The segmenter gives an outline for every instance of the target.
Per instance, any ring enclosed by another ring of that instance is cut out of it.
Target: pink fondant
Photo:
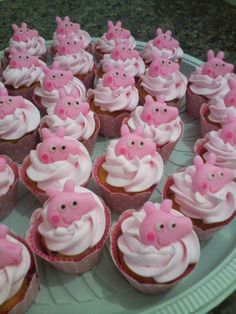
[[[36,30],[29,29],[26,23],[22,23],[20,27],[19,28],[16,24],[12,24],[12,28],[13,32],[12,39],[18,42],[22,41],[27,42],[28,40],[38,36],[38,31]]]
[[[120,87],[127,87],[131,85],[133,86],[135,84],[135,80],[133,76],[132,76],[128,73],[125,72],[123,66],[121,65],[118,67],[114,67],[114,65],[109,63],[104,67],[105,73],[103,77],[103,85],[112,89],[113,90],[115,90]]]
[[[27,53],[27,49],[25,48],[17,49],[14,47],[13,46],[10,50],[10,55],[9,53],[10,60],[9,64],[10,68],[14,68],[19,69],[26,67],[24,68],[31,68],[31,66],[40,66],[38,56],[33,56]]]
[[[6,88],[5,87],[1,87],[0,90],[0,119],[2,119],[6,116],[14,113],[17,108],[24,108],[25,106],[24,98],[21,96],[8,96],[8,92]]]
[[[153,45],[160,49],[171,49],[178,48],[179,46],[179,42],[171,36],[172,34],[173,33],[169,30],[168,30],[165,32],[163,32],[161,28],[158,28],[156,31],[156,37],[153,41]]]
[[[151,64],[150,65],[148,72],[150,76],[154,77],[161,76],[165,77],[166,75],[179,71],[180,67],[178,63],[173,62],[166,57],[164,56],[160,57],[154,56],[154,58]]]
[[[226,122],[223,125],[221,130],[220,131],[220,138],[222,138],[224,142],[225,143],[229,143],[233,146],[236,146],[236,117],[228,114]]]
[[[106,38],[109,40],[113,40],[118,38],[121,39],[129,39],[129,38],[131,35],[130,31],[121,27],[121,25],[122,25],[120,21],[117,21],[116,25],[115,23],[114,25],[112,21],[108,21],[108,25],[107,23],[108,29],[106,33]]]
[[[80,50],[84,48],[84,44],[83,44],[82,40],[75,39],[71,36],[72,37],[67,37],[58,35],[57,40],[58,38],[59,43],[57,47],[57,51],[58,55],[62,55],[75,54],[79,52]]]
[[[125,61],[125,60],[134,58],[137,59],[139,58],[139,54],[138,51],[133,48],[129,47],[130,45],[129,41],[127,40],[125,40],[115,39],[115,47],[112,52],[111,54],[111,58],[117,61],[120,60]]]
[[[56,18],[57,28],[56,32],[57,34],[66,35],[66,36],[71,34],[72,33],[80,31],[80,24],[78,23],[73,23],[71,22],[69,17],[67,16],[64,17],[64,20],[57,16]]]
[[[231,89],[225,96],[224,98],[224,102],[226,107],[236,107],[236,80],[233,79],[229,79],[228,83]]]
[[[207,118],[209,114],[209,103],[203,103],[200,110],[200,118],[201,132],[201,136],[204,137],[208,132],[213,131],[218,131],[220,128],[220,124],[216,124],[211,122],[211,120],[207,119]]]

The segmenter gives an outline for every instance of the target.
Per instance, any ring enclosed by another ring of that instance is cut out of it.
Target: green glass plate
[[[52,314],[69,313],[95,313],[99,314],[124,313],[143,313],[174,314],[205,313],[221,302],[236,289],[236,220],[208,241],[201,245],[201,256],[200,261],[193,273],[184,279],[166,294],[159,296],[150,296],[141,294],[128,284],[115,268],[109,255],[108,244],[98,265],[91,271],[81,276],[74,276],[65,274],[54,269],[49,265],[38,259],[38,265],[40,281],[40,291],[36,300],[29,312],[35,314],[48,313]],[[180,167],[186,166],[192,162],[194,141],[200,136],[199,122],[186,114],[184,101],[180,109],[181,117],[184,122],[184,135],[177,145],[165,167],[164,177],[158,189],[151,199],[156,201],[160,200],[163,183],[168,175]],[[32,195],[20,184],[17,207],[3,222],[9,225],[15,232],[24,235],[29,225],[29,220],[32,213],[39,205]],[[182,72],[188,75],[202,62],[188,55],[184,55],[182,67]],[[104,152],[108,142],[100,137],[97,144],[93,159]],[[142,50],[144,43],[138,42],[138,48]],[[96,189],[91,181],[91,188]],[[114,215],[113,220],[117,219]]]

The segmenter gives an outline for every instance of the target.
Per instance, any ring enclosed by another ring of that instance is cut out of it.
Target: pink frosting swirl
[[[92,167],[92,163],[89,155],[87,150],[81,143],[74,139],[70,138],[70,140],[74,140],[80,151],[79,155],[71,155],[65,160],[61,160],[46,164],[41,162],[38,156],[37,149],[40,147],[41,143],[37,146],[36,150],[31,150],[29,157],[30,157],[31,164],[26,171],[28,176],[32,181],[37,182],[37,187],[45,192],[49,187],[53,187],[58,190],[62,190],[66,180],[73,179],[76,185],[81,185],[87,182],[90,176]]]
[[[91,37],[88,32],[85,31],[80,29],[75,32],[73,32],[69,35],[76,40],[77,39],[78,39],[82,42],[85,49],[88,47],[91,42]],[[53,41],[52,46],[56,48],[57,47],[59,43],[58,39],[58,35],[57,32],[54,32],[53,37]],[[62,34],[60,34],[61,38],[62,36],[67,37]]]
[[[76,186],[75,188],[75,192],[80,193],[91,193],[96,203],[95,207],[87,213],[82,216],[79,221],[75,221],[68,227],[61,227],[55,228],[48,222],[47,217],[47,211],[50,200],[45,203],[41,213],[43,221],[38,228],[39,233],[42,235],[49,250],[58,252],[64,255],[71,256],[76,255],[82,253],[86,250],[95,246],[102,238],[104,234],[106,225],[106,219],[103,205],[100,199],[92,192],[84,188]]]
[[[179,116],[175,119],[174,120],[167,123],[161,124],[158,126],[150,125],[146,122],[142,120],[141,115],[144,108],[143,106],[138,106],[131,114],[130,118],[128,119],[127,123],[131,130],[135,131],[134,130],[140,127],[143,129],[143,136],[146,138],[152,139],[157,145],[163,145],[170,142],[175,142],[180,136],[182,132],[182,127],[181,120]]]
[[[193,192],[192,187],[192,177],[196,170],[195,166],[189,166],[183,171],[177,173],[173,175],[174,183],[170,188],[175,194],[175,201],[179,204],[181,212],[185,215],[189,217],[202,220],[204,223],[209,224],[223,222],[232,216],[236,209],[236,183],[232,182],[228,183],[221,189],[215,193],[209,193],[202,195],[198,192]]]
[[[40,114],[37,108],[29,101],[25,99],[24,100],[24,108],[17,108],[14,113],[7,115],[2,119],[0,119],[0,139],[9,140],[15,140],[19,139],[25,135],[26,134],[34,130],[38,127],[40,120]]]
[[[0,270],[0,306],[7,300],[14,296],[19,290],[21,287],[30,267],[31,259],[29,252],[25,245],[16,239],[9,235],[7,235],[6,239],[11,242],[13,243],[17,243],[22,246],[22,260],[19,264],[15,265],[7,266]]]
[[[150,76],[147,69],[144,75],[142,77],[141,75],[142,82],[141,80],[141,85],[148,94],[157,98],[164,94],[166,101],[177,99],[175,98],[180,99],[184,96],[186,92],[187,82],[187,78],[179,71],[174,72],[165,76],[165,77],[160,76],[154,77]]]
[[[47,49],[45,44],[45,40],[43,37],[39,36],[35,36],[35,37],[28,39],[26,40],[28,41],[16,41],[11,38],[9,44],[9,48],[15,47],[16,48],[20,50],[27,48],[27,53],[34,56],[39,56],[39,57],[45,54]],[[7,50],[9,50],[8,47]]]
[[[115,41],[112,39],[108,40],[106,37],[106,33],[104,33],[101,38],[98,39],[95,45],[96,47],[96,48],[100,49],[102,53],[106,54],[110,54],[115,47]],[[131,48],[135,48],[136,44],[136,42],[135,40],[131,35],[129,39],[125,39],[126,42],[129,41],[129,47]],[[122,39],[121,40],[122,42]]]
[[[113,90],[108,87],[104,87],[102,83],[102,79],[99,79],[95,90],[89,89],[88,92],[88,96],[94,95],[94,104],[99,107],[100,107],[101,110],[106,111],[112,112],[122,110],[133,111],[138,104],[139,98],[138,90],[133,86],[124,87],[120,87],[115,90]]]
[[[13,184],[15,179],[15,177],[14,173],[12,169],[9,165],[6,165],[6,168],[2,171],[0,171],[0,197],[8,192],[10,188]]]
[[[236,116],[236,108],[232,106],[228,107],[225,106],[224,99],[222,98],[214,98],[216,99],[211,99],[209,102],[209,112],[210,110],[209,118],[211,121],[222,124],[223,123],[226,121],[228,115]]]
[[[122,187],[127,192],[136,192],[143,191],[151,187],[156,184],[161,180],[163,173],[164,168],[163,161],[161,157],[157,152],[153,155],[147,155],[140,159],[136,157],[134,159],[130,160],[127,159],[122,155],[117,156],[115,152],[115,147],[118,141],[119,140],[112,140],[107,148],[106,159],[102,166],[106,170],[108,174],[106,178],[106,182],[110,185],[116,187]]]
[[[142,208],[140,211],[132,213],[134,214],[121,223],[122,234],[118,240],[118,248],[123,253],[125,262],[130,269],[135,273],[143,277],[152,277],[155,282],[164,283],[174,280],[181,276],[187,269],[190,264],[196,264],[200,257],[200,247],[198,239],[194,231],[184,237],[180,240],[158,250],[154,245],[144,245],[140,237],[140,226],[146,215],[145,211]],[[179,212],[172,210],[173,215],[180,216]],[[155,203],[155,205],[159,210],[160,205]]]

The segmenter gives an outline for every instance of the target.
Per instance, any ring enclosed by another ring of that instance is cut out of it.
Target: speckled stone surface
[[[23,21],[27,22],[30,27],[36,28],[45,39],[51,39],[55,28],[55,15],[63,16],[69,15],[72,21],[80,23],[82,28],[89,32],[92,36],[97,37],[101,36],[106,30],[106,24],[109,19],[114,21],[121,20],[124,26],[129,29],[137,40],[146,41],[154,37],[157,26],[166,29],[171,29],[174,35],[179,41],[185,53],[192,55],[202,60],[206,59],[206,50],[210,48],[216,51],[221,50],[225,51],[227,61],[236,64],[236,5],[235,7],[221,0],[196,1],[182,0],[171,1],[147,0],[112,0],[114,1],[82,0],[78,1],[74,0],[54,0],[50,1],[40,0],[36,1],[30,0],[9,0],[0,2],[0,49],[4,49],[7,45],[11,34],[11,30],[10,26],[13,22],[18,24]],[[236,313],[236,292],[210,313]]]

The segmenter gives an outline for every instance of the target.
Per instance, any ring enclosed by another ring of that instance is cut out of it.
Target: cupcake
[[[203,103],[208,103],[209,100],[215,98],[222,98],[229,92],[230,88],[228,82],[228,78],[232,77],[232,73],[234,69],[234,65],[224,62],[224,52],[220,51],[216,56],[213,51],[209,50],[207,54],[207,62],[204,63],[199,67],[190,75],[189,82],[186,95],[186,111],[191,115],[196,118],[200,118],[200,108]]]
[[[120,39],[121,41],[126,40],[128,40],[129,46],[130,48],[134,48],[136,46],[136,42],[134,38],[131,35],[130,31],[121,27],[122,25],[120,21],[119,21],[115,24],[114,25],[112,21],[108,21],[107,28],[107,32],[102,35],[102,37],[97,40],[93,47],[93,49],[97,63],[99,63],[105,54],[110,54],[115,47],[115,39]]]
[[[39,288],[35,260],[33,255],[25,241],[22,237],[16,235],[9,231],[6,225],[0,224],[0,248],[1,252],[0,267],[1,278],[0,283],[0,312],[4,314],[7,313],[24,313],[29,309],[37,295]]]
[[[67,70],[62,70],[57,62],[53,62],[50,68],[47,67],[43,68],[44,74],[40,87],[35,88],[33,97],[35,105],[38,107],[42,116],[46,115],[47,113],[51,113],[54,109],[59,98],[59,88],[64,87],[69,94],[73,88],[77,88],[81,100],[85,100],[85,94],[86,92],[84,84],[78,79],[74,77],[72,72]]]
[[[109,54],[105,54],[102,60],[100,61],[97,72],[97,76],[100,78],[103,76],[104,72],[106,72],[102,69],[105,68],[109,65],[107,64],[111,64],[115,67],[123,66],[124,70],[137,79],[145,72],[145,65],[142,59],[139,55],[138,51],[133,48],[129,46],[129,40],[127,40],[115,39],[115,46],[111,53]]]
[[[50,186],[62,191],[64,183],[68,179],[73,179],[76,185],[83,185],[87,184],[91,173],[92,163],[87,150],[80,142],[71,137],[64,136],[65,130],[62,128],[57,129],[55,134],[53,134],[47,129],[45,128],[41,130],[42,142],[37,145],[36,150],[32,150],[28,156],[24,160],[20,173],[23,184],[35,195],[38,200],[42,203],[47,199],[46,191]]]
[[[91,37],[90,37],[89,33],[84,30],[82,30],[79,23],[73,23],[68,16],[65,16],[64,19],[63,19],[58,16],[57,15],[56,20],[57,28],[53,35],[53,41],[52,45],[50,49],[50,52],[53,57],[56,55],[59,42],[58,37],[64,37],[72,36],[76,41],[78,40],[82,42],[83,44],[84,49],[89,50],[90,50]]]
[[[27,51],[25,47],[20,50],[13,47],[11,48],[9,56],[10,60],[9,64],[2,73],[2,80],[5,85],[8,91],[9,95],[16,96],[14,95],[20,96],[19,95],[31,101],[32,99],[33,91],[36,86],[39,86],[39,82],[40,82],[43,76],[43,72],[42,68],[47,65],[40,60],[39,60],[37,56],[31,56]]]
[[[164,165],[161,157],[156,151],[156,144],[149,139],[144,138],[142,135],[142,129],[138,128],[132,133],[130,133],[129,128],[124,124],[121,129],[121,138],[111,141],[107,148],[106,154],[98,157],[94,164],[93,171],[93,176],[96,183],[100,189],[104,200],[111,210],[117,213],[120,213],[129,208],[139,208],[149,199],[156,188],[158,183],[162,179]]]
[[[47,49],[45,44],[45,40],[43,37],[39,36],[38,31],[33,29],[29,29],[26,23],[22,23],[20,27],[15,24],[12,24],[13,35],[10,39],[9,43],[9,47],[6,48],[4,52],[4,57],[2,60],[2,65],[4,69],[8,65],[9,61],[9,56],[11,49],[11,48],[15,48],[19,50],[25,49],[28,54],[32,56],[36,56],[40,58],[42,61],[46,62],[47,60]]]
[[[162,204],[146,202],[139,211],[128,210],[124,212],[113,226],[111,232],[111,245],[110,250],[112,258],[116,266],[123,276],[137,289],[144,293],[151,294],[163,293],[175,285],[193,271],[199,261],[200,255],[200,248],[199,241],[193,229],[192,223],[190,219],[174,209],[173,209],[171,200],[165,199]]]
[[[39,112],[35,106],[29,100],[25,99],[21,96],[9,96],[7,91],[4,87],[0,87],[0,154],[5,154],[15,161],[22,161],[27,154],[28,154],[30,150],[35,148],[39,140],[38,135],[38,128],[40,120],[40,116]]]
[[[94,63],[92,54],[83,49],[84,48],[82,40],[77,40],[71,35],[66,37],[58,35],[58,40],[57,53],[54,58],[54,61],[58,63],[61,69],[68,70],[72,72],[74,76],[82,81],[86,88],[93,88],[94,79],[95,73],[96,68]]]
[[[144,104],[146,95],[150,95],[156,99],[157,99],[162,95],[165,95],[167,104],[172,106],[179,107],[181,101],[185,94],[186,90],[187,82],[187,78],[180,72],[180,68],[178,63],[174,63],[165,56],[161,57],[155,57],[151,64],[149,68],[147,68],[144,75],[141,75],[141,77],[137,87],[139,91],[140,103],[142,105]]]
[[[31,225],[27,236],[28,242],[33,252],[60,270],[69,273],[80,274],[88,271],[98,263],[100,257],[108,235],[110,224],[110,217],[109,210],[105,207],[100,199],[92,192],[84,188],[74,185],[73,180],[66,180],[63,191],[50,187],[47,191],[49,198],[43,207],[34,212],[31,221]]]
[[[161,28],[157,28],[156,33],[156,37],[153,39],[148,41],[148,42],[144,47],[143,52],[142,50],[140,54],[143,59],[148,66],[153,60],[153,58],[158,57],[167,56],[170,60],[174,62],[181,63],[181,60],[183,56],[183,51],[180,46],[178,41],[172,37],[172,33],[169,29],[165,32],[163,32]]]
[[[210,153],[207,157],[205,163],[199,155],[195,156],[194,161],[194,165],[190,166],[183,170],[168,177],[163,190],[163,198],[167,197],[173,200],[174,207],[185,215],[191,218],[195,230],[201,240],[205,240],[209,238],[217,231],[221,229],[228,224],[235,218],[236,206],[236,184],[233,180],[233,173],[232,169],[216,166],[216,157],[214,153]]]
[[[17,188],[18,176],[19,178],[17,164],[14,163],[9,157],[2,155],[0,157],[0,220],[1,220],[10,214],[16,203]]]
[[[90,154],[92,154],[96,141],[100,126],[100,122],[98,118],[94,113],[95,112],[90,111],[88,103],[80,100],[79,94],[77,89],[73,88],[71,92],[68,95],[66,91],[63,87],[59,89],[59,98],[57,103],[52,114],[44,116],[41,120],[41,128],[47,127],[54,134],[58,128],[63,127],[65,130],[65,136],[69,136],[74,138],[78,140],[86,147]]]
[[[90,104],[90,109],[97,114],[101,124],[99,134],[106,137],[118,137],[120,134],[120,129],[123,119],[128,116],[131,111],[133,111],[138,104],[139,98],[138,91],[134,85],[135,83],[134,77],[124,70],[123,66],[115,67],[110,63],[106,68],[106,72],[103,77],[104,78],[98,80],[98,84],[94,90],[90,89],[88,91],[88,97]]]
[[[179,116],[177,107],[168,106],[165,102],[165,96],[160,96],[156,102],[149,94],[145,98],[145,102],[144,106],[138,106],[130,115],[130,117],[124,119],[123,123],[128,125],[132,132],[133,131],[138,128],[143,128],[143,136],[152,140],[156,145],[156,150],[161,156],[164,162],[167,161],[171,153],[174,149],[183,131],[183,124]]]
[[[216,157],[216,165],[220,167],[229,168],[233,171],[235,179],[236,177],[236,135],[235,137],[236,131],[236,116],[228,115],[227,119],[220,130],[208,132],[204,137],[197,140],[195,144],[194,149],[195,153],[201,155],[202,158],[206,160],[210,153],[214,153]]]
[[[231,78],[227,81],[230,88],[230,91],[222,98],[216,98],[212,99],[207,103],[202,104],[200,112],[201,133],[203,137],[207,132],[214,130],[216,131],[223,127],[221,126],[226,123],[227,115],[231,115],[236,116],[236,76],[235,79]]]

